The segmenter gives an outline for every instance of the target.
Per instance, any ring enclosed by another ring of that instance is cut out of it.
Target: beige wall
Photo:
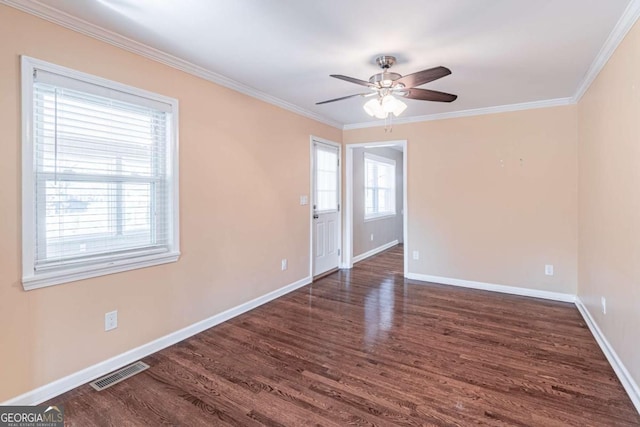
[[[566,293],[578,293],[636,381],[640,381],[640,348],[637,337],[640,324],[640,238],[640,166],[640,78],[640,28],[636,24],[579,105],[393,126],[392,134],[373,128],[342,132],[9,8],[0,5],[0,183],[0,349],[0,402],[123,352],[309,275],[309,208],[298,204],[299,196],[309,192],[309,134],[345,143],[408,139],[408,251],[419,250],[420,261],[409,260],[409,272]],[[181,259],[176,263],[25,292],[20,283],[20,107],[19,54],[24,54],[180,99]],[[106,334],[103,330],[104,312],[119,310],[119,328]],[[544,264],[555,264],[555,277],[544,276]],[[607,297],[608,315],[600,314],[600,296]],[[289,271],[280,272],[280,258],[289,258]],[[224,100],[225,109],[218,107],[212,100]]]
[[[636,24],[621,44],[579,104],[579,296],[636,382],[640,385],[640,25]],[[607,300],[607,315],[601,312],[601,296]]]
[[[63,28],[0,5],[0,183],[0,398],[0,402],[52,381],[303,278],[309,275],[309,206],[299,206],[299,195],[309,194],[309,134],[340,142],[342,130],[332,128]],[[23,54],[173,97],[180,100],[180,211],[182,256],[180,262],[25,292],[21,287],[20,192],[20,100],[19,57]],[[119,328],[104,333],[104,312],[119,310]],[[289,270],[280,272],[280,259],[289,258]]]
[[[403,242],[403,153],[392,148],[382,147],[378,148],[353,148],[353,216],[352,220],[353,228],[353,256],[360,255],[394,241]],[[365,152],[390,159],[395,161],[396,171],[395,179],[396,183],[395,199],[396,207],[396,216],[383,218],[365,221],[365,196],[364,191],[365,185],[364,156]]]
[[[405,244],[410,253],[419,250],[420,260],[409,260],[409,272],[413,273],[574,294],[577,287],[577,110],[575,106],[569,106],[400,125],[394,125],[392,133],[385,133],[382,127],[344,131],[343,143],[354,143],[406,139],[408,143],[407,155],[408,165],[408,240]],[[554,264],[555,276],[544,276],[544,264]]]

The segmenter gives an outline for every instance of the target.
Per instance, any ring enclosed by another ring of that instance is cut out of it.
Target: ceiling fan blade
[[[429,69],[420,71],[412,74],[407,75],[395,81],[395,83],[402,83],[405,87],[410,88],[416,87],[424,84],[441,78],[451,74],[451,70],[442,66]]]
[[[376,85],[366,81],[347,76],[341,75],[330,75],[331,77],[343,80],[349,82],[364,86],[375,88],[377,87]]]
[[[360,96],[364,97],[365,96],[366,96],[370,94],[355,94],[353,95],[346,96],[319,102],[317,102],[316,105],[319,105],[328,103],[342,100]]]
[[[457,95],[450,94],[442,92],[424,89],[410,88],[406,90],[407,94],[402,96],[411,99],[430,101],[441,102],[452,102],[457,99]]]

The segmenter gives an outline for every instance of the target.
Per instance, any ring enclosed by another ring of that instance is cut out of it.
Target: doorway
[[[352,268],[355,263],[401,243],[403,248],[403,273],[406,278],[408,270],[408,255],[406,249],[408,246],[407,183],[407,140],[402,140],[349,144],[345,144],[346,156],[345,196],[344,268]],[[398,171],[394,178],[396,184],[394,193],[385,184],[394,171]],[[395,207],[390,207],[389,200],[395,200]]]
[[[340,166],[341,144],[315,137],[311,137],[311,271],[312,278],[317,278],[337,270],[339,266],[341,251],[341,220],[340,216],[341,186],[341,170]]]

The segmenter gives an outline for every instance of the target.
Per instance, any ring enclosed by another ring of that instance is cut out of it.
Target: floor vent
[[[149,365],[139,361],[135,363],[113,372],[90,383],[90,384],[95,390],[100,391],[131,377],[149,368]]]

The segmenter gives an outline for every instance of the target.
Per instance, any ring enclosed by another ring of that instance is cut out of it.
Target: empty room
[[[0,0],[0,405],[0,426],[396,426],[640,426],[640,22],[640,0],[414,0],[382,1],[210,0]]]

